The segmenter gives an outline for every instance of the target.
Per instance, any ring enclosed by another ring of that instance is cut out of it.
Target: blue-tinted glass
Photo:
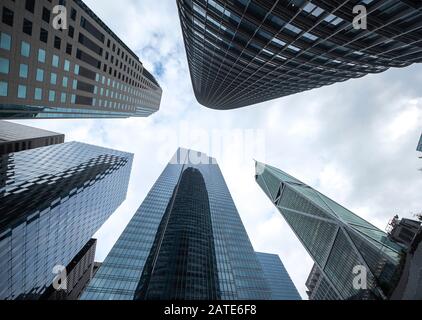
[[[1,58],[0,56],[0,73],[7,74],[9,73],[9,60],[4,58]]]
[[[35,88],[34,95],[34,99],[37,100],[42,100],[42,89],[40,88]]]
[[[66,93],[62,93],[61,96],[61,103],[66,103]]]
[[[68,84],[68,77],[64,76],[62,82],[62,86],[66,88],[67,88]]]
[[[70,61],[66,60],[65,59],[64,68],[65,71],[70,71]]]
[[[21,44],[21,55],[25,57],[29,57],[30,55],[30,44],[24,41],[22,41]]]
[[[0,96],[4,96],[3,97],[8,95],[8,83],[3,81],[0,81]]]
[[[57,67],[58,69],[59,65],[59,56],[55,55],[53,55],[52,61],[52,65],[53,67]]]
[[[271,294],[260,264],[247,235],[220,170],[214,159],[201,155],[202,164],[196,164],[195,152],[180,149],[174,158],[165,169],[113,248],[82,297],[84,299],[123,299],[194,298],[213,297],[219,299],[269,299]],[[156,265],[156,269],[151,267],[152,263]],[[168,276],[169,282],[163,280]]]
[[[0,48],[2,49],[9,50],[10,52],[11,46],[11,36],[9,34],[2,32],[0,32]]]
[[[51,73],[50,82],[52,85],[56,85],[57,83],[57,74],[55,73]]]
[[[46,59],[46,54],[45,50],[41,49],[39,49],[38,52],[38,61],[42,63],[45,63]]]
[[[50,102],[54,102],[55,100],[55,91],[51,90],[49,92],[49,100]]]
[[[125,200],[133,155],[117,151],[73,142],[20,152],[10,155],[0,156],[0,197],[0,210],[2,217],[0,224],[0,283],[5,284],[1,286],[0,299],[38,299],[52,282],[55,276],[53,268],[60,265],[67,266],[69,263],[121,203]]]
[[[43,82],[44,80],[44,70],[40,69],[37,69],[36,74],[36,80],[40,82]]]
[[[26,93],[27,89],[25,85],[19,85],[18,88],[18,98],[25,99],[26,97]]]
[[[27,78],[28,76],[28,65],[24,64],[20,64],[19,75],[22,78]]]

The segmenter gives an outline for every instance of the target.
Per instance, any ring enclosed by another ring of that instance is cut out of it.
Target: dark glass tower
[[[52,1],[48,0],[27,0],[23,1],[0,1],[0,119],[57,118],[112,118],[145,117],[157,112],[161,103],[162,90],[155,78],[143,65],[138,56],[81,0]],[[56,29],[52,23],[58,16],[53,13],[56,5],[66,6],[67,12],[67,29]]]
[[[64,142],[65,136],[62,134],[40,129],[6,121],[0,121],[0,155],[47,146]]]
[[[268,284],[271,290],[271,300],[302,300],[295,286],[283,264],[278,255],[271,254],[265,253],[256,253],[259,260],[263,269],[264,274]]]
[[[4,155],[0,159],[0,299],[38,299],[52,283],[55,276],[53,269],[57,266],[68,266],[71,261],[86,244],[100,227],[125,199],[131,168],[133,155],[131,154],[80,143],[72,142]]]
[[[354,78],[361,77],[369,73],[379,73],[391,67],[403,67],[422,60],[422,27],[419,23],[422,19],[422,2],[417,0],[402,1],[398,0],[375,1],[371,0],[360,1],[356,0],[335,1],[331,0],[287,0],[279,1],[257,0],[177,0],[182,29],[194,91],[198,101],[206,107],[224,110],[238,108],[285,96]],[[353,12],[354,5],[365,5],[368,14],[367,30],[358,30],[353,28],[353,21],[356,16]]]
[[[333,289],[336,295],[342,299],[371,298],[383,299],[388,298],[398,281],[400,274],[403,255],[403,248],[388,238],[387,234],[327,197],[286,173],[276,168],[257,162],[256,167],[256,181],[280,212],[304,246],[321,272],[323,277]],[[355,286],[356,274],[356,267],[365,268],[367,276],[366,289],[362,286]]]
[[[203,154],[180,148],[157,181],[115,245],[84,293],[81,299],[94,300],[162,300],[209,299],[213,300],[252,299],[270,299],[271,293],[266,281],[261,267],[216,161]]]

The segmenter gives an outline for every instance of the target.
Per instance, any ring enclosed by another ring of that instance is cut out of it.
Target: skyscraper
[[[323,277],[341,299],[355,299],[359,297],[378,298],[385,299],[391,294],[399,278],[403,255],[403,248],[388,238],[387,234],[324,195],[284,172],[276,168],[257,162],[256,167],[256,181],[280,212],[315,262]]]
[[[61,288],[61,290],[57,290],[53,284],[48,288],[41,298],[43,300],[77,300],[92,278],[94,274],[94,270],[95,262],[94,263],[97,241],[96,239],[90,239],[86,244],[65,268],[66,288]]]
[[[27,126],[5,121],[0,121],[0,155],[22,151],[55,144],[63,143],[65,138],[63,134],[53,132],[32,127]]]
[[[29,118],[110,118],[143,117],[150,115],[158,110],[161,100],[162,90],[154,77],[144,67],[136,54],[132,51],[81,0],[54,1],[48,0],[26,0],[24,1],[2,1],[0,7],[2,20],[0,22],[0,118],[6,119]],[[55,23],[60,19],[63,23],[61,26]],[[64,5],[67,11],[61,11]]]
[[[310,300],[341,300],[341,297],[337,294],[335,290],[325,278],[323,274],[320,270],[315,263],[306,282],[306,286],[308,289],[307,293]]]
[[[271,290],[271,300],[301,300],[301,297],[298,292],[295,286],[283,264],[278,255],[271,254],[265,253],[256,253],[261,265],[263,269],[264,275]]]
[[[131,154],[75,142],[71,142],[0,156],[0,299],[38,299],[52,283],[55,276],[53,272],[58,265],[66,267],[87,242],[124,200],[126,195],[133,157]]]
[[[191,150],[179,149],[165,169],[128,225],[82,296],[82,299],[107,300],[160,300],[164,299],[175,300],[195,299],[193,300],[269,299],[271,294],[265,279],[260,265],[225,182],[216,160]]]
[[[193,86],[197,100],[206,107],[223,110],[238,108],[293,94],[363,76],[369,73],[379,73],[391,67],[404,67],[416,62],[422,62],[421,32],[422,2],[415,0],[404,1],[396,0],[372,1],[296,0],[273,1],[259,0],[177,0],[182,29]],[[355,14],[353,9],[357,5],[363,5],[367,12],[367,29],[354,28],[361,24],[360,10]]]

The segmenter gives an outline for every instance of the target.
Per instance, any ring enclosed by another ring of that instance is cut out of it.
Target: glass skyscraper
[[[271,300],[302,300],[295,286],[283,264],[278,255],[271,254],[265,253],[256,253],[259,260],[263,269],[264,275],[271,290]]]
[[[82,296],[86,300],[180,300],[191,299],[196,300],[271,299],[271,293],[258,260],[225,182],[216,160],[205,155],[191,150],[179,149],[157,181],[109,254]]]
[[[158,111],[162,95],[162,89],[153,75],[145,68],[137,55],[81,0],[52,1],[48,0],[27,0],[23,1],[1,1],[0,9],[0,119],[57,118],[112,118],[145,117]],[[52,22],[59,16],[53,12],[57,5],[66,6],[67,28],[55,28]]]
[[[177,0],[182,29],[194,92],[198,101],[206,107],[223,110],[238,108],[297,93],[363,76],[369,73],[378,73],[393,67],[404,67],[417,62],[422,62],[421,34],[422,2],[417,0],[386,0],[380,1],[366,0],[362,1],[354,0],[335,1],[331,0],[287,0],[279,1],[257,0]],[[363,5],[367,12],[367,28],[355,29],[354,19],[359,15],[353,11],[356,5]]]
[[[56,144],[63,143],[65,138],[63,134],[53,132],[19,124],[0,120],[0,155],[22,151]]]
[[[55,276],[53,271],[56,266],[67,266],[101,226],[125,199],[131,170],[133,155],[126,153],[76,142],[71,142],[0,156],[0,299],[38,299],[52,283]]]
[[[398,281],[403,260],[403,248],[388,238],[387,234],[322,194],[293,177],[276,168],[257,162],[256,167],[256,181],[280,212],[304,246],[321,272],[323,277],[333,289],[336,295],[342,299],[372,298],[381,299],[388,298]],[[357,275],[363,276],[363,270],[366,270],[367,279],[366,283],[359,283]]]

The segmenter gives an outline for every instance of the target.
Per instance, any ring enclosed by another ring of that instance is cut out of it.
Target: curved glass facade
[[[234,109],[301,92],[354,78],[358,78],[370,73],[379,73],[391,67],[403,67],[418,62],[422,62],[422,48],[420,42],[422,31],[420,23],[422,19],[421,1],[410,1],[391,0],[378,1],[368,0],[363,1],[351,0],[338,1],[316,0],[288,0],[278,1],[254,0],[177,0],[182,29],[193,86],[197,100],[206,107],[217,109]],[[365,5],[368,14],[367,29],[355,29],[353,23],[357,15],[352,12],[355,5]]]
[[[258,260],[217,163],[214,159],[191,150],[179,149],[165,169],[126,228],[81,298],[87,300],[129,300],[145,298],[157,299],[172,298],[190,298],[194,299],[211,298],[227,300],[270,299],[271,293]],[[182,256],[176,257],[171,250],[181,250]],[[168,277],[160,268],[161,268],[169,268]],[[205,270],[199,270],[204,263],[208,264]],[[169,292],[162,292],[163,287],[168,287]],[[180,237],[189,230],[189,236]],[[143,292],[147,287],[154,290]],[[189,261],[181,263],[183,257]],[[179,265],[171,265],[170,261],[174,262]],[[182,286],[186,289],[178,291]],[[177,230],[182,234],[176,235]],[[189,244],[189,248],[184,247]]]
[[[380,298],[388,297],[398,280],[403,254],[403,248],[398,244],[390,240],[386,234],[371,224],[317,191],[280,170],[276,168],[257,162],[256,167],[256,181],[278,209],[304,246],[321,272],[324,280],[334,291],[334,295],[344,299],[349,299],[368,296]],[[367,269],[367,290],[364,295],[361,289],[354,287],[354,281],[356,274],[354,270],[358,266]],[[329,299],[333,294],[325,295]]]

